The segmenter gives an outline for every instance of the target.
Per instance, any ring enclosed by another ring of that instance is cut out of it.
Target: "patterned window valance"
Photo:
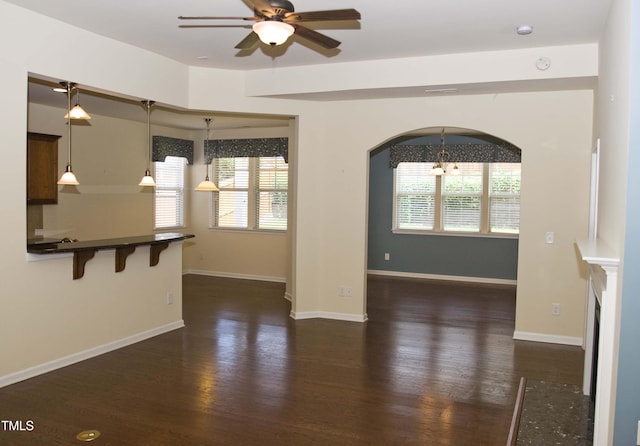
[[[450,155],[449,161],[454,162],[514,163],[521,163],[521,150],[515,146],[507,143],[502,144],[445,144],[444,148]],[[396,168],[400,162],[436,162],[438,152],[442,150],[442,145],[438,144],[416,145],[408,145],[398,144],[390,147],[390,167]]]
[[[285,137],[281,138],[234,139],[214,140],[205,141],[204,148],[206,164],[210,164],[213,158],[258,157],[262,157],[275,156],[279,155],[283,157],[285,162],[288,162],[288,138]]]
[[[161,136],[152,136],[152,162],[164,162],[166,156],[184,157],[188,160],[188,164],[193,164],[193,159],[194,143],[193,141]]]

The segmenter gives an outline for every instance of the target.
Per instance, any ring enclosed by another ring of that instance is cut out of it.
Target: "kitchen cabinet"
[[[27,204],[57,204],[58,187],[57,182],[58,158],[58,140],[60,136],[36,133],[29,132],[27,136]]]

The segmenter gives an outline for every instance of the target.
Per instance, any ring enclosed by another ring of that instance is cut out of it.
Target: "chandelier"
[[[449,152],[445,148],[445,141],[444,137],[445,133],[444,127],[441,132],[441,149],[437,155],[437,160],[433,165],[431,173],[434,175],[439,176],[447,173],[450,164],[450,156]],[[455,162],[453,162],[453,165],[449,171],[450,175],[460,175],[461,171],[460,170]]]

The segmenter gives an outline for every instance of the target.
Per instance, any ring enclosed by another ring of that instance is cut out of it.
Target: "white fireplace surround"
[[[612,444],[613,436],[615,399],[616,393],[619,340],[620,301],[617,293],[619,258],[607,245],[600,240],[592,240],[576,241],[582,259],[588,266],[587,313],[585,323],[585,350],[583,391],[585,395],[589,395],[591,391],[592,366],[596,301],[600,304],[600,329],[599,334],[596,389],[593,446],[603,446]]]

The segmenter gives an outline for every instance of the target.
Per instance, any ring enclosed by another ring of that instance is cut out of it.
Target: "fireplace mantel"
[[[597,372],[593,446],[602,446],[612,444],[619,341],[619,327],[620,303],[617,291],[619,256],[600,239],[593,240],[581,240],[576,243],[582,259],[588,266],[588,274],[587,313],[585,323],[585,353],[583,390],[585,394],[589,394],[591,390],[591,385],[593,362],[593,345],[596,302],[600,304],[600,321],[599,330]]]

